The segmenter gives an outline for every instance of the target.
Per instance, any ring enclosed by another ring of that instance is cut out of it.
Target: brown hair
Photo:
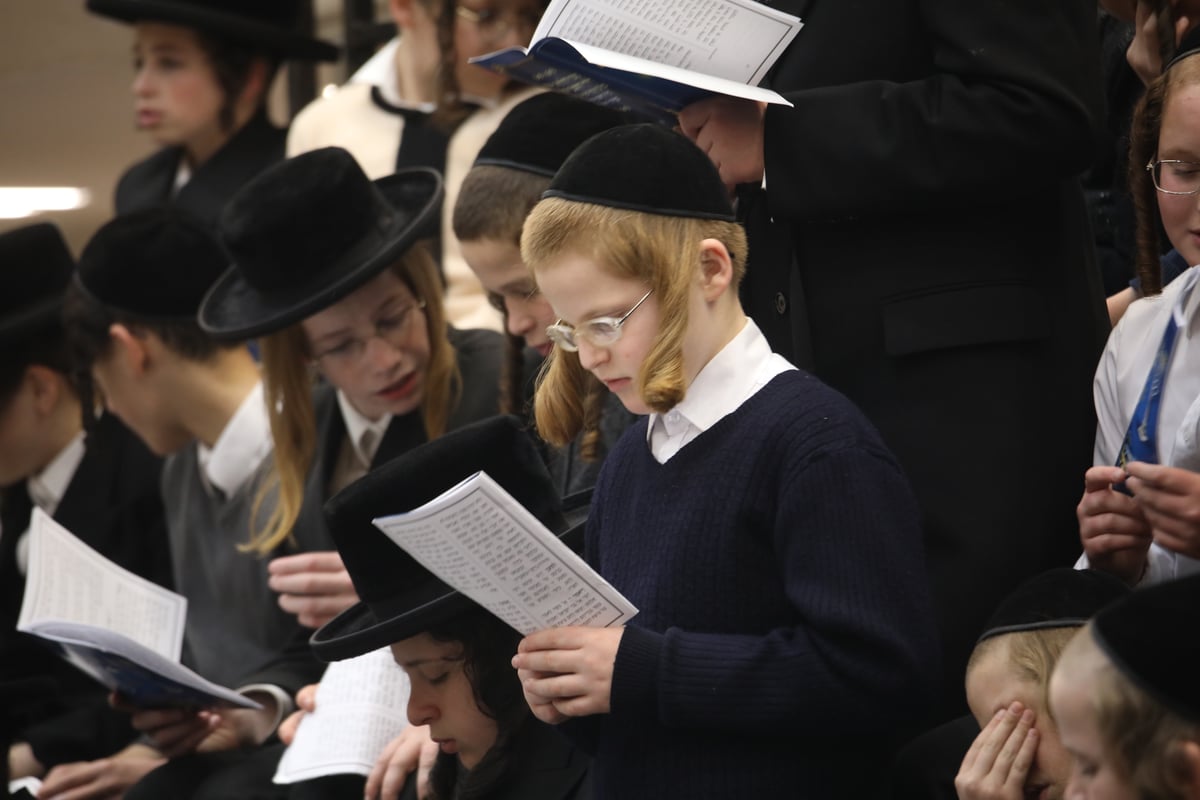
[[[653,214],[549,197],[534,208],[526,221],[521,243],[523,260],[532,271],[552,269],[554,260],[567,252],[590,258],[616,276],[644,281],[655,293],[660,311],[658,338],[638,373],[644,402],[651,408],[664,413],[681,401],[686,390],[681,346],[688,323],[688,293],[699,265],[700,241],[709,238],[721,241],[730,253],[733,269],[733,292],[744,275],[747,250],[745,231],[737,223]],[[588,404],[596,383],[581,365],[577,354],[555,348],[544,366],[535,398],[535,416],[539,434],[548,442],[562,447],[577,435],[593,410]]]
[[[550,183],[550,177],[504,166],[484,164],[472,167],[463,181],[453,212],[452,222],[455,235],[460,241],[474,241],[487,239],[519,245],[524,221]]]
[[[1139,687],[1115,666],[1096,644],[1090,623],[1067,646],[1060,661],[1066,669],[1091,672],[1094,682],[1090,699],[1106,758],[1115,771],[1131,783],[1138,797],[1148,800],[1184,800],[1183,787],[1188,767],[1178,745],[1185,740],[1200,742],[1200,725],[1184,719]]]
[[[1200,58],[1190,57],[1176,64],[1154,80],[1147,88],[1135,108],[1130,134],[1129,181],[1135,212],[1135,269],[1141,283],[1142,294],[1148,296],[1162,292],[1161,258],[1162,246],[1161,235],[1162,223],[1158,203],[1159,198],[1147,165],[1157,159],[1159,138],[1165,109],[1175,91],[1181,87],[1200,83]]]
[[[278,500],[263,529],[255,533],[243,549],[265,555],[271,552],[289,537],[303,504],[305,478],[314,461],[317,446],[315,413],[312,403],[313,374],[307,365],[312,356],[302,327],[298,323],[261,339],[264,391],[274,445],[274,468],[271,478],[263,484],[255,503],[255,514],[274,488],[278,487]],[[450,413],[457,404],[461,390],[461,379],[454,350],[446,335],[447,327],[437,266],[423,247],[413,247],[391,268],[418,300],[422,300],[430,345],[430,354],[421,409],[427,438],[434,439],[445,432]]]

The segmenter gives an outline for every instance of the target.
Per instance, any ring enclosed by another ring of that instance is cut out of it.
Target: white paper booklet
[[[186,614],[186,599],[115,564],[91,548],[42,511],[36,508],[31,519],[29,566],[17,629],[54,643],[64,658],[109,688],[120,691],[135,704],[145,706],[208,706],[226,704],[257,708],[258,704],[228,689],[210,682],[179,664]]]
[[[546,628],[574,625],[605,627],[624,624],[637,613],[636,608],[488,475],[481,471],[414,511],[373,520],[374,524],[430,571],[525,635]]]
[[[316,710],[303,718],[292,743],[285,751],[274,777],[274,783],[285,784],[336,774],[368,774],[385,746],[407,726],[408,679],[405,673],[394,661],[390,649],[386,647],[358,657],[330,664],[322,678],[316,695]]]
[[[553,0],[547,8],[528,48],[511,48],[471,59],[473,63],[507,74],[516,80],[568,93],[599,105],[642,112],[668,123],[681,108],[711,95],[724,95],[791,106],[781,95],[757,86],[804,25],[799,19],[751,0]]]

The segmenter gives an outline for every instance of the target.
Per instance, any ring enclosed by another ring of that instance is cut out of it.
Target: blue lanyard
[[[1165,381],[1174,352],[1179,327],[1184,321],[1184,307],[1196,282],[1197,271],[1193,270],[1179,279],[1187,281],[1170,314],[1152,365],[1121,445],[1115,465],[1123,468],[1128,462],[1137,461],[1158,464],[1157,434],[1158,420]],[[1123,482],[1112,487],[1127,494],[1128,490]]]

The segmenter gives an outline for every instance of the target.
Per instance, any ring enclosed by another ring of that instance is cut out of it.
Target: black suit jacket
[[[130,167],[121,177],[115,191],[115,208],[118,215],[171,204],[189,212],[215,229],[220,212],[229,199],[247,182],[267,167],[284,159],[286,130],[275,128],[262,112],[254,117],[221,148],[197,169],[176,195],[172,196],[172,189],[183,152],[181,147],[166,147]]]
[[[767,109],[764,144],[766,188],[742,187],[739,206],[750,235],[750,266],[742,298],[777,351],[793,357],[862,407],[897,455],[913,484],[925,515],[926,542],[947,657],[944,679],[949,700],[961,709],[964,658],[995,603],[1023,578],[1053,565],[1069,565],[1079,550],[1074,511],[1095,433],[1090,381],[1108,329],[1081,192],[1074,177],[1092,161],[1101,104],[1093,5],[1083,0],[985,0],[962,4],[943,0],[787,0],[770,4],[803,17],[806,25],[765,82],[796,106]]]
[[[41,762],[48,765],[107,755],[133,738],[127,715],[110,711],[105,700],[108,691],[54,653],[38,639],[15,631],[25,583],[15,563],[15,548],[19,533],[27,527],[32,507],[22,484],[5,492],[2,508],[4,535],[0,536],[0,612],[4,616],[0,634],[0,681],[48,677],[55,689],[38,702],[26,697],[25,712],[15,725],[19,738],[30,743]],[[53,517],[88,545],[120,565],[163,586],[170,586],[170,565],[159,479],[162,462],[114,417],[105,414],[87,436],[84,455]]]

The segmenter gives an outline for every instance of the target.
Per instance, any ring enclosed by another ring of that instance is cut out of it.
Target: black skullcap
[[[1093,622],[1093,635],[1097,644],[1125,676],[1172,711],[1193,721],[1200,722],[1200,682],[1197,678],[1197,666],[1200,662],[1200,636],[1195,635],[1200,628],[1200,574],[1129,592],[1128,596],[1098,614]]]
[[[574,150],[588,138],[607,129],[634,122],[637,118],[630,114],[603,107],[555,92],[545,92],[525,100],[510,111],[481,148],[474,164],[506,167],[551,177]]]
[[[1105,573],[1089,570],[1059,568],[1040,573],[1019,586],[1003,599],[989,620],[978,642],[999,635],[1023,631],[1082,626],[1104,607],[1128,594],[1129,588],[1119,580]]]
[[[477,607],[474,602],[434,576],[371,522],[374,518],[413,510],[480,471],[485,472],[526,509],[578,551],[582,546],[582,522],[569,517],[570,501],[561,500],[539,452],[522,422],[514,416],[497,416],[457,429],[395,458],[344,489],[325,504],[324,512],[336,545],[361,601],[337,616],[313,634],[310,641],[316,656],[328,661],[350,658],[419,634]]]
[[[1187,58],[1200,52],[1200,28],[1191,28],[1184,36],[1180,42],[1175,56],[1164,66],[1163,73],[1164,73],[1179,62]]]
[[[643,123],[610,129],[591,137],[570,155],[556,174],[543,198],[556,197],[564,199],[669,216],[736,221],[727,190],[711,160],[683,135],[658,124]]]
[[[229,266],[229,259],[208,229],[194,217],[173,207],[158,207],[117,217],[101,227],[85,247],[80,258],[77,280],[87,294],[112,309],[149,320],[174,321],[194,321],[202,299],[210,288]]]
[[[0,346],[21,340],[58,323],[65,291],[75,267],[75,263],[58,227],[51,223],[39,223],[15,229],[0,235]]]

